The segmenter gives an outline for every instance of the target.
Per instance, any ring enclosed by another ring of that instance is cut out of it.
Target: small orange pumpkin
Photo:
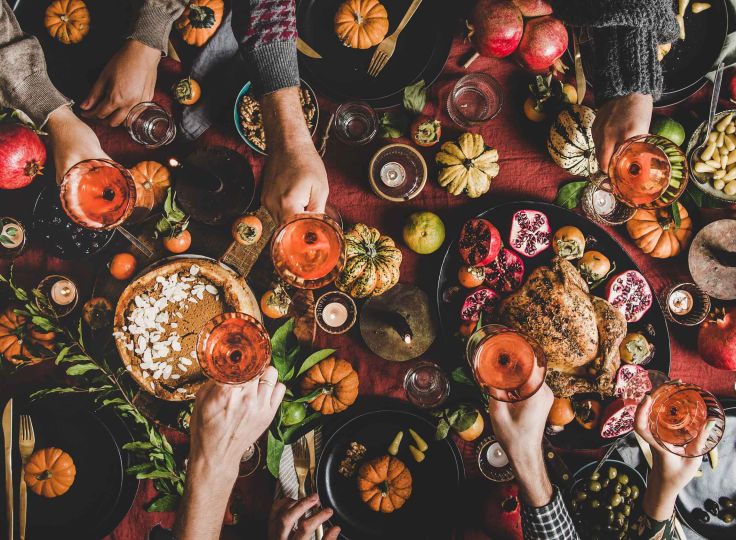
[[[46,9],[44,21],[44,25],[51,36],[66,45],[79,43],[88,34],[90,26],[90,15],[86,4],[81,0],[54,0]]]
[[[199,47],[207,43],[217,30],[222,22],[224,7],[223,0],[191,0],[176,23],[177,28],[181,34],[182,38],[187,44]]]
[[[168,188],[172,185],[171,174],[169,169],[160,163],[155,161],[142,161],[133,166],[130,171],[137,186],[141,186],[145,189],[153,191],[153,203],[155,207],[161,205],[165,200]]]
[[[334,19],[334,29],[337,36],[344,45],[351,48],[366,49],[379,44],[387,34],[389,26],[388,15],[385,7],[377,0],[347,0],[339,6]]]
[[[362,501],[368,505],[374,512],[390,513],[402,507],[411,496],[413,479],[409,470],[403,462],[396,457],[384,455],[362,465],[358,472],[358,487]]]
[[[0,357],[15,365],[30,365],[37,364],[47,356],[42,354],[44,350],[52,351],[56,335],[52,332],[45,332],[31,325],[27,324],[24,316],[16,314],[10,306],[4,312],[0,313]]]
[[[310,402],[311,409],[326,415],[342,412],[356,401],[359,387],[359,379],[357,373],[347,361],[331,356],[320,362],[308,370],[301,381],[301,390],[304,396],[320,387],[323,392]]]
[[[645,253],[657,258],[668,258],[676,256],[688,246],[693,235],[692,220],[684,206],[677,202],[680,216],[680,226],[676,227],[671,208],[667,207],[651,210],[638,209],[632,218],[627,223],[627,231],[638,247]]]
[[[37,451],[32,454],[24,469],[24,477],[27,485],[36,495],[52,498],[62,495],[67,492],[74,483],[76,470],[73,460],[69,454],[57,448],[49,447]]]

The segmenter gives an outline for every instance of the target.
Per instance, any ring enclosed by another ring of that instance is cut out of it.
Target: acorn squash
[[[399,280],[402,255],[392,239],[382,234],[376,229],[359,223],[345,234],[346,263],[340,275],[335,283],[338,289],[356,298],[361,298],[380,295],[393,287]]]
[[[580,105],[573,105],[561,112],[551,126],[547,143],[548,152],[557,165],[568,171],[572,175],[589,177],[599,170],[592,133],[592,126],[595,119],[595,111],[589,107]]]
[[[486,147],[482,135],[473,133],[464,133],[455,141],[449,141],[444,143],[435,158],[440,170],[438,176],[438,181],[441,186],[446,188],[452,195],[460,195],[465,191],[470,198],[476,198],[486,193],[490,188],[491,180],[499,174],[498,154],[497,150]]]

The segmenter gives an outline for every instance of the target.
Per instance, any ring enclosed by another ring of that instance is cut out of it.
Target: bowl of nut
[[[693,183],[702,191],[711,197],[723,202],[730,203],[736,202],[736,110],[726,110],[715,114],[712,131],[708,133],[705,145],[698,152],[698,147],[703,140],[703,132],[707,127],[705,121],[693,133],[688,143],[687,152],[688,157],[692,156],[692,166],[691,174],[695,180]]]
[[[237,97],[234,107],[234,122],[237,132],[250,148],[263,155],[267,155],[267,150],[265,133],[259,101],[253,96],[252,84],[249,80],[242,88]],[[300,90],[300,99],[305,119],[311,134],[315,134],[319,120],[319,109],[316,96],[313,90],[306,82],[302,80]]]

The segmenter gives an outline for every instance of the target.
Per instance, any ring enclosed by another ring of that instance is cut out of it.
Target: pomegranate
[[[626,317],[627,322],[631,323],[639,321],[646,313],[650,308],[653,302],[653,295],[650,287],[643,275],[637,271],[633,270],[629,270],[621,273],[615,276],[608,282],[607,289],[607,300]]]
[[[568,48],[568,34],[563,22],[550,15],[527,20],[523,36],[514,57],[521,66],[532,71],[545,71],[553,65]]]
[[[535,17],[553,14],[553,10],[550,4],[544,0],[513,0],[514,3],[521,12],[524,17]]]
[[[520,503],[518,496],[518,485],[514,482],[507,482],[496,485],[492,485],[486,495],[482,497],[482,527],[484,531],[491,535],[494,540],[521,540],[523,536],[521,524]]]
[[[551,229],[547,217],[544,213],[533,210],[520,210],[513,215],[509,242],[511,247],[519,253],[526,256],[531,257],[535,256],[550,247],[550,241]]]
[[[46,160],[46,149],[38,135],[27,126],[20,124],[6,123],[8,124],[0,124],[0,189],[20,189],[30,184],[37,175],[41,174]]]
[[[712,317],[701,326],[698,337],[698,350],[705,361],[715,368],[727,370],[736,371],[736,307],[726,308],[716,308]]]
[[[524,26],[522,13],[511,0],[478,0],[473,8],[468,24],[469,32],[468,36],[472,41],[478,53],[484,56],[499,58],[511,55],[518,47],[524,31]]]
[[[464,224],[460,234],[459,245],[459,251],[461,256],[468,265],[473,266],[485,266],[497,257],[501,248],[501,241],[500,234],[494,225],[484,219],[471,219]]]
[[[465,321],[477,321],[482,315],[486,316],[492,315],[500,298],[496,292],[488,288],[480,288],[468,295],[463,304],[461,311],[461,318]]]
[[[615,396],[636,401],[637,403],[643,400],[645,396],[652,388],[652,384],[649,378],[648,371],[640,366],[627,364],[620,367],[617,374],[614,392]]]
[[[618,398],[606,407],[601,422],[601,436],[604,438],[615,438],[630,432],[634,429],[634,423],[638,402],[634,400],[623,398]]]
[[[513,292],[521,286],[523,279],[525,270],[523,261],[520,256],[508,249],[503,248],[496,259],[489,264],[485,269],[485,282],[488,287],[498,292]]]

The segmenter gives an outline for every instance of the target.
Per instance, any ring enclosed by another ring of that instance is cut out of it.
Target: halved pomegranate
[[[608,301],[625,316],[627,322],[631,323],[639,321],[646,313],[650,308],[653,302],[653,297],[651,289],[648,283],[642,274],[634,270],[628,270],[613,277],[608,283],[606,292]]]
[[[652,384],[648,374],[647,370],[638,365],[625,364],[620,367],[617,374],[614,392],[615,396],[636,401],[637,403],[643,400],[645,396],[652,388]]]
[[[489,264],[485,269],[485,281],[487,286],[498,292],[510,292],[514,291],[520,287],[523,281],[525,268],[521,257],[509,249],[503,248],[496,259]]]
[[[477,321],[481,315],[488,316],[493,314],[500,298],[499,294],[488,288],[481,288],[467,295],[461,310],[461,318],[466,321]]]
[[[478,218],[467,221],[463,226],[460,234],[459,243],[459,251],[462,258],[468,265],[475,266],[485,266],[497,257],[502,245],[499,232],[493,224],[487,220]]]
[[[620,398],[612,402],[604,411],[601,423],[601,436],[604,438],[615,438],[630,432],[634,429],[635,416],[638,404],[635,400]]]
[[[521,254],[530,257],[535,256],[550,247],[551,228],[547,217],[544,213],[533,210],[520,210],[513,215],[512,220],[509,242],[511,247]]]

